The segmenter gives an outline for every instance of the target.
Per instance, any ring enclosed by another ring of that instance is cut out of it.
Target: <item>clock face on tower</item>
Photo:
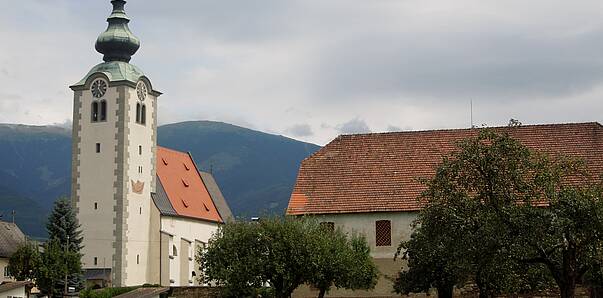
[[[137,93],[139,100],[143,101],[146,99],[147,93],[147,88],[146,84],[142,81],[138,81],[136,89],[137,89]]]
[[[96,79],[92,84],[90,89],[93,96],[97,98],[99,98],[103,96],[106,93],[107,89],[107,84],[104,80],[100,79]]]

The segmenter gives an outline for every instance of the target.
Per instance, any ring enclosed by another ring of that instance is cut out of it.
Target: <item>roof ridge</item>
[[[413,130],[402,131],[382,132],[361,133],[355,134],[340,134],[334,139],[322,147],[325,147],[334,141],[342,137],[364,136],[375,135],[400,134],[414,133],[431,132],[463,131],[477,129],[475,130],[491,128],[489,129],[512,128],[534,127],[553,126],[569,126],[592,125],[596,125],[603,128],[603,125],[596,121],[591,121],[587,122],[575,122],[553,123],[525,124],[515,127],[510,126],[506,125],[494,126],[477,127],[471,128],[443,128],[435,129]]]
[[[169,148],[157,145],[157,149],[162,149],[168,151],[170,151],[175,153],[179,153],[184,155],[188,155],[190,153],[186,151],[181,151],[174,149]]]

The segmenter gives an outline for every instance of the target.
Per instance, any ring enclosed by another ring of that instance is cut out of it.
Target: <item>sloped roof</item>
[[[163,215],[174,216],[178,216],[178,213],[174,209],[167,195],[159,177],[157,175],[157,181],[156,192],[150,194],[155,204],[159,211]]]
[[[178,216],[188,217],[221,223],[224,222],[215,205],[190,154],[173,150],[157,146],[157,175],[159,178],[158,191],[154,196],[160,199],[161,195],[160,191],[162,187],[173,209]]]
[[[480,129],[455,129],[451,130],[439,130],[343,135],[338,137],[301,163],[296,183],[290,199],[287,211],[289,215],[343,213],[408,211],[416,211],[422,208],[417,198],[425,188],[417,178],[431,178],[444,156],[452,152],[457,141],[476,135]],[[552,154],[562,154],[584,159],[593,175],[603,175],[603,126],[596,122],[586,123],[536,125],[494,128],[500,132],[505,132],[531,149]]]
[[[26,237],[18,227],[17,225],[8,222],[0,221],[0,257],[8,258],[26,241]]]
[[[28,281],[18,281],[14,282],[8,282],[1,284],[0,285],[0,293],[2,293],[16,289],[21,288],[19,287],[24,287],[28,286],[32,284],[32,282]]]
[[[205,172],[201,171],[200,174],[205,185],[210,194],[211,197],[218,210],[219,213],[223,220],[227,222],[233,221],[234,217],[221,191],[212,174]]]

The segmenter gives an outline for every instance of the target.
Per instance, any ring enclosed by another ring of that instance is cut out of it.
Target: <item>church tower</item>
[[[157,98],[161,93],[153,88],[151,82],[140,69],[128,62],[140,47],[140,40],[133,35],[128,26],[129,19],[124,10],[125,0],[112,0],[113,10],[107,20],[108,28],[98,37],[95,47],[98,52],[104,55],[103,62],[93,67],[83,79],[70,87],[74,91],[72,153],[72,199],[83,234],[82,264],[85,270],[110,280],[112,286],[140,285],[148,282],[153,283],[159,268],[152,268],[151,245],[151,192],[155,191],[156,177]]]

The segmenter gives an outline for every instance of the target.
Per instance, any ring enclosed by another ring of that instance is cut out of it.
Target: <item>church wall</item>
[[[217,230],[219,225],[216,223],[180,217],[173,217],[163,216],[161,220],[161,231],[171,235],[169,242],[170,254],[174,244],[178,250],[178,255],[169,260],[169,268],[170,284],[165,286],[181,286],[198,285],[197,278],[192,276],[192,272],[198,267],[195,260],[195,255],[199,247],[207,243],[209,239]],[[181,241],[190,242],[193,246],[183,251]],[[192,284],[187,283],[191,280]],[[182,284],[184,280],[186,283]],[[197,277],[200,276],[196,273]]]
[[[155,144],[154,143],[153,130],[155,123],[153,103],[156,100],[150,93],[143,102],[146,107],[146,125],[136,123],[136,106],[139,102],[135,88],[126,87],[125,94],[127,105],[127,136],[125,145],[127,160],[127,166],[125,180],[126,198],[124,205],[126,215],[125,219],[126,229],[125,240],[127,244],[124,251],[125,285],[139,285],[150,282],[148,278],[149,258],[151,247],[150,231],[151,225],[151,209],[153,204],[149,193],[156,191],[151,187],[155,174],[152,164]],[[134,190],[133,183],[144,183],[143,189],[138,193]]]
[[[116,122],[119,114],[119,96],[116,88],[109,88],[103,97],[107,102],[107,121],[91,123],[91,105],[94,97],[88,90],[81,91],[81,96],[76,92],[75,101],[78,102],[74,105],[78,110],[79,118],[76,125],[74,121],[74,134],[79,142],[74,146],[75,170],[73,174],[75,178],[74,193],[76,207],[84,238],[83,256],[82,260],[84,268],[111,268],[114,261],[113,250],[115,223],[114,201],[117,164],[116,163],[117,156],[116,152],[118,133]],[[100,143],[100,153],[96,152],[96,143]],[[96,257],[96,264],[93,263]]]
[[[161,254],[162,253],[160,228],[161,224],[160,220],[160,212],[154,204],[151,204],[150,215],[150,229],[149,234],[150,248],[147,260],[147,262],[149,265],[147,269],[147,279],[150,284],[161,284],[161,263],[160,261],[162,257]]]

